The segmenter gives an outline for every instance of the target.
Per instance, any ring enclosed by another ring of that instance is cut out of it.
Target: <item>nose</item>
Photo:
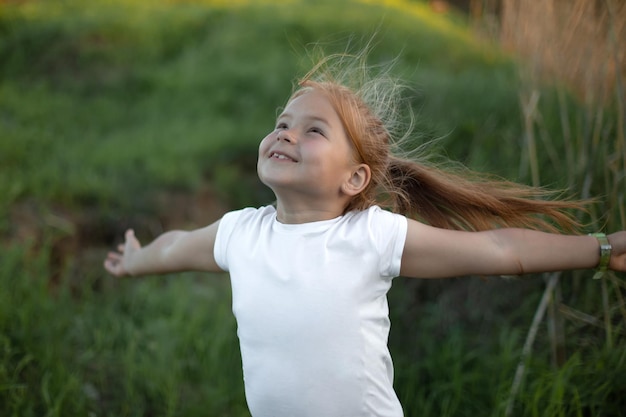
[[[280,130],[277,135],[277,140],[280,141],[285,141],[289,143],[294,143],[295,141],[292,135],[285,129],[281,130]]]

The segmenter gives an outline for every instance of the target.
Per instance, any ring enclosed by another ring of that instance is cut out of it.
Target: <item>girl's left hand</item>
[[[626,270],[626,231],[620,231],[611,234],[607,236],[608,240],[612,247],[611,256],[609,263],[609,269],[616,271],[625,272]]]

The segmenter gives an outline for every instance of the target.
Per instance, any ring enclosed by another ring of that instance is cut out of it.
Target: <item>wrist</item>
[[[596,268],[596,272],[593,277],[593,279],[597,279],[601,278],[608,269],[610,261],[612,249],[612,246],[607,237],[604,233],[592,233],[588,235],[595,237],[599,244],[599,261]]]

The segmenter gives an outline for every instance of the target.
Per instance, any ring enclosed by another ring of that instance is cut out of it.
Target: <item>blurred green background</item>
[[[523,183],[565,190],[567,195],[599,198],[583,218],[590,231],[625,229],[626,156],[624,95],[626,6],[618,1],[571,0],[570,8],[555,0],[531,3],[518,0],[418,1],[376,1],[286,0],[282,1],[0,0],[0,368],[0,416],[247,416],[228,277],[193,273],[121,281],[106,275],[100,265],[107,250],[119,242],[125,229],[132,226],[144,242],[171,228],[194,228],[216,220],[227,210],[270,203],[273,197],[256,179],[257,143],[273,128],[276,112],[289,95],[293,81],[313,64],[307,54],[317,45],[328,53],[360,49],[373,38],[372,64],[397,60],[394,72],[412,88],[408,101],[416,113],[415,146],[430,142],[432,154]],[[626,416],[626,287],[623,274],[609,274],[603,281],[591,281],[592,270],[561,274],[544,316],[539,306],[550,275],[513,279],[469,277],[439,282],[397,279],[389,296],[392,320],[390,344],[396,367],[396,387],[407,416]],[[536,314],[537,337],[527,338]],[[521,358],[523,379],[513,384]]]

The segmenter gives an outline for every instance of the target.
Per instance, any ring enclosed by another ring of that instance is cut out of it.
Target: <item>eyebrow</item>
[[[330,124],[327,119],[324,118],[319,116],[313,115],[308,115],[304,117],[306,118],[304,119],[312,121],[317,121],[323,123],[328,126],[330,126]],[[277,119],[278,120],[279,120],[283,118],[290,118],[293,116],[289,113],[281,113]]]

